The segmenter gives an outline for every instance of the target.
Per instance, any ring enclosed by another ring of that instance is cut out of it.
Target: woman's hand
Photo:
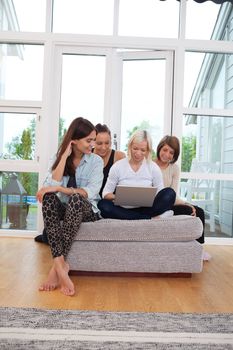
[[[62,155],[62,157],[64,157],[66,159],[71,155],[72,151],[72,145],[74,142],[75,141],[71,140],[68,145],[65,151]]]
[[[115,194],[111,193],[109,193],[105,195],[104,198],[105,199],[109,200],[114,201],[115,197]]]
[[[49,186],[47,187],[43,187],[37,192],[36,196],[37,200],[41,203],[45,194],[47,193],[58,192],[60,187],[58,186]]]
[[[194,206],[189,203],[186,203],[186,205],[192,208],[192,212],[191,216],[196,216],[196,210]]]

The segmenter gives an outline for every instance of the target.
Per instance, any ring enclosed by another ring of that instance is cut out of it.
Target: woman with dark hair
[[[104,163],[103,174],[103,181],[99,193],[102,198],[102,192],[107,180],[107,179],[110,169],[115,162],[121,159],[125,158],[125,153],[120,151],[115,150],[111,148],[111,133],[109,129],[106,124],[100,124],[100,123],[95,126],[96,134],[96,138],[95,145],[92,152],[98,155],[102,158]],[[47,230],[43,229],[43,233],[36,236],[35,239],[36,242],[44,243],[48,244],[48,240],[46,231]]]
[[[180,171],[179,167],[176,163],[179,157],[180,151],[180,144],[179,139],[175,136],[171,136],[167,135],[160,141],[157,147],[157,158],[155,162],[160,168],[162,172],[164,184],[165,186],[173,188],[176,193],[177,194],[178,192],[180,177]],[[176,195],[176,200],[174,205],[172,209],[174,211],[174,215],[190,215],[199,217],[201,220],[203,225],[203,229],[202,236],[196,240],[203,245],[204,242],[204,238],[205,216],[204,211],[202,208],[193,205],[184,201]],[[203,259],[208,260],[212,257],[206,252],[204,252]]]
[[[94,145],[96,136],[95,128],[91,122],[81,117],[73,120],[68,129],[59,148],[54,162],[47,176],[43,186],[37,193],[37,198],[42,204],[42,210],[45,228],[53,259],[53,265],[50,271],[46,282],[41,285],[39,291],[49,291],[53,290],[59,286],[62,293],[66,295],[74,295],[75,291],[73,283],[69,277],[69,267],[66,261],[66,258],[81,222],[95,221],[99,219],[99,211],[97,204],[100,198],[99,193],[103,178],[103,160],[97,155],[92,153],[92,149]]]
[[[156,217],[167,217],[173,215],[173,212],[170,210],[175,201],[175,193],[173,189],[169,188],[164,188],[162,176],[160,169],[151,159],[152,149],[152,143],[151,138],[148,132],[144,130],[137,130],[131,137],[128,143],[128,157],[118,161],[111,167],[107,181],[103,191],[103,199],[99,201],[98,206],[101,212],[101,216],[104,218],[110,218],[127,220],[150,219]],[[147,187],[156,187],[157,193],[151,207],[134,207],[130,208],[117,205],[114,204],[115,195],[114,193],[117,185],[121,185]]]
[[[125,158],[125,156],[124,152],[118,151],[111,148],[112,141],[111,138],[111,133],[109,129],[106,124],[102,124],[98,123],[95,127],[97,135],[96,136],[96,140],[95,144],[94,153],[97,154],[103,159],[104,163],[104,167],[103,172],[104,176],[102,185],[100,191],[100,195],[102,198],[102,192],[107,180],[107,179],[110,169],[115,162],[121,159]]]

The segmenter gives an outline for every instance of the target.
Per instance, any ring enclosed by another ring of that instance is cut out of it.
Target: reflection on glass
[[[26,100],[41,100],[42,92],[43,63],[43,46],[35,45],[7,44],[0,44],[0,52],[1,56],[0,73],[1,80],[0,91],[0,99]]]
[[[210,40],[208,39],[219,40],[230,40],[227,36],[227,28],[229,25],[231,19],[230,15],[232,12],[233,7],[231,3],[225,3],[220,6],[220,5],[212,1],[207,1],[200,4],[194,1],[187,1],[186,4],[187,8],[186,15],[186,38],[191,39],[203,39]]]
[[[33,160],[35,157],[35,132],[36,122],[35,115],[29,114],[0,113],[0,159],[10,159]]]
[[[123,66],[123,86],[122,105],[121,128],[121,150],[125,151],[129,137],[136,128],[147,129],[152,136],[154,147],[156,146],[163,135],[164,115],[165,71],[165,59],[152,59],[150,60],[134,60],[124,61]]]
[[[38,187],[38,173],[20,173],[0,172],[0,194],[1,192],[0,201],[0,229],[5,229],[36,230],[37,224],[37,207],[36,194]]]
[[[114,1],[112,0],[54,0],[53,5],[53,32],[73,33],[88,34],[96,34],[111,35],[113,31],[113,15]]]
[[[233,237],[233,185],[233,181],[227,181],[195,179],[182,179],[180,185],[180,196],[188,202],[203,208],[205,212],[206,223],[205,230],[205,237]]]
[[[187,52],[185,56],[184,97],[184,105],[189,107],[229,109],[233,107],[232,88],[233,90],[233,70],[231,69],[233,62],[233,54],[204,53],[192,52]]]
[[[144,0],[124,0],[120,1],[119,20],[119,35],[137,36],[160,37],[166,37],[177,38],[178,34],[179,18],[179,2],[171,0],[164,1]]]
[[[61,110],[60,115],[60,134],[63,134],[62,129],[67,128],[74,118],[81,116],[90,120],[94,125],[103,122],[104,103],[105,81],[105,56],[71,55],[63,55],[62,76]]]
[[[207,162],[216,166],[209,173],[233,173],[233,150],[232,146],[233,124],[233,117],[223,117],[203,116],[185,115],[183,121],[182,153],[182,172],[190,172],[193,159],[197,159],[200,162]],[[200,172],[197,168],[191,171]]]
[[[33,32],[38,31],[45,31],[45,20],[46,16],[45,12],[46,8],[46,0],[32,0],[34,1],[26,0],[16,0],[12,1],[0,1],[0,7],[1,19],[0,23],[2,26],[1,30],[18,31],[29,31]]]

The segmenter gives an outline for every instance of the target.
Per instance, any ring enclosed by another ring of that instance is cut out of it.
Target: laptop
[[[147,207],[151,207],[152,205],[157,192],[157,189],[154,187],[140,187],[134,186],[118,185],[116,188],[114,204],[116,205],[123,206]]]

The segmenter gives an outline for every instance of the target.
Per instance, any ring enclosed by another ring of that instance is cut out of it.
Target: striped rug
[[[74,349],[91,350],[102,349],[106,350],[125,349],[154,349],[163,350],[167,349],[192,350],[200,349],[205,350],[227,350],[233,349],[233,314],[198,314],[156,313],[106,312],[63,310],[49,310],[22,308],[0,308],[0,349],[10,350],[15,349],[25,350],[41,349],[45,350],[52,349],[61,349],[66,350]]]

